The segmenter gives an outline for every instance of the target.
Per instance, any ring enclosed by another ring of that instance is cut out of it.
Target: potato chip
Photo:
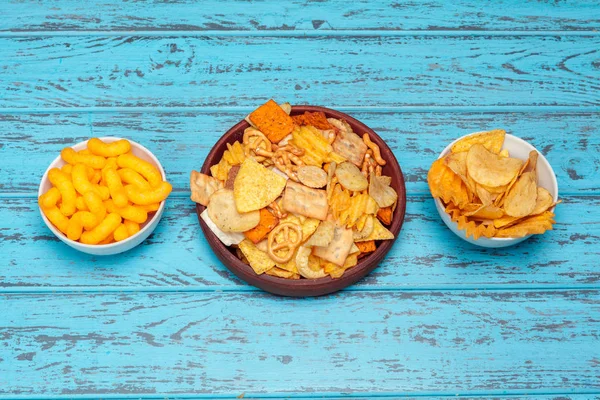
[[[536,203],[534,208],[530,215],[535,215],[540,214],[545,211],[552,207],[554,203],[553,197],[548,190],[542,187],[537,186],[537,194]]]
[[[472,237],[476,240],[483,236],[489,238],[493,237],[496,232],[496,230],[493,224],[484,224],[473,221],[464,215],[462,215],[462,210],[453,205],[448,205],[445,210],[451,217],[452,221],[456,222],[459,230],[465,230],[466,237]]]
[[[331,161],[332,147],[324,137],[320,133],[317,129],[311,126],[303,126],[293,130],[292,135],[292,144],[299,148],[304,149],[305,153],[299,158],[307,165],[312,165],[321,168],[323,163]]]
[[[349,131],[344,130],[339,132],[336,138],[332,144],[333,151],[346,159],[357,167],[361,167],[366,153],[368,149],[362,138],[351,130]]]
[[[260,275],[269,270],[275,266],[275,262],[271,259],[267,253],[259,250],[250,240],[244,239],[238,246],[248,261],[250,265],[256,274]]]
[[[357,192],[362,191],[367,189],[369,185],[367,178],[362,174],[360,169],[355,165],[350,162],[344,162],[336,166],[335,175],[342,186],[346,189]]]
[[[395,190],[385,182],[391,182],[391,177],[388,181],[388,177],[382,176],[379,177],[374,174],[376,173],[371,172],[369,180],[369,189],[368,193],[377,203],[380,208],[390,207],[392,205],[398,200],[398,196]]]
[[[503,228],[496,233],[496,237],[522,237],[534,234],[541,234],[548,230],[552,230],[554,221],[553,219],[554,214],[550,212],[546,212],[534,217],[527,218],[509,227]]]
[[[224,232],[245,232],[257,226],[260,221],[260,214],[258,210],[249,212],[240,213],[237,209],[233,191],[225,189],[220,189],[211,196],[207,207],[208,213],[212,221]]]
[[[373,232],[375,225],[374,221],[372,220],[376,219],[371,215],[367,215],[365,221],[364,226],[360,229],[359,230],[357,226],[355,230],[354,229],[353,238],[356,241],[360,239],[364,239],[369,237]]]
[[[466,161],[468,152],[464,151],[463,152],[451,153],[444,157],[444,161],[447,167],[449,168],[462,179],[466,186],[473,192],[475,191],[474,186],[471,186],[471,182],[468,178]]]
[[[236,206],[239,212],[248,212],[258,210],[265,207],[273,202],[282,192],[286,184],[286,180],[282,177],[258,163],[250,157],[243,162],[234,182],[234,194]]]
[[[216,191],[223,188],[223,183],[220,181],[214,178],[196,171],[192,171],[190,177],[191,200],[204,206],[207,206],[211,195]]]
[[[465,212],[464,215],[468,217],[479,219],[489,219],[493,220],[499,218],[500,218],[504,215],[504,211],[500,208],[490,204],[484,204],[476,210],[469,212]]]
[[[483,146],[492,153],[497,154],[500,152],[503,145],[506,132],[500,129],[474,133],[465,137],[454,144],[451,149],[452,153],[467,151],[474,145],[478,144]]]
[[[469,149],[467,157],[467,169],[470,176],[478,183],[487,186],[496,187],[508,184],[519,171],[523,163],[522,161],[518,159],[501,157],[489,151],[482,144],[475,144]]]
[[[211,219],[206,208],[200,215],[200,216],[207,226],[223,244],[227,246],[236,245],[240,243],[245,238],[242,233],[232,232],[223,232]]]
[[[470,202],[472,196],[464,183],[451,169],[446,166],[443,159],[438,159],[432,164],[427,177],[431,193],[434,198],[440,198],[445,204],[452,203],[460,207],[462,207]]]
[[[349,206],[344,210],[338,213],[332,213],[339,223],[346,226],[347,228],[351,228],[356,225],[360,218],[365,214],[376,214],[378,207],[374,199],[366,193],[357,193],[349,199]]]
[[[507,215],[515,217],[523,217],[529,215],[534,209],[536,205],[537,195],[537,186],[535,176],[533,172],[524,172],[516,182],[510,191],[506,195],[503,206]]]
[[[373,218],[373,223],[374,225],[373,230],[370,235],[365,238],[353,240],[358,243],[358,242],[362,242],[374,240],[390,240],[394,239],[393,233],[383,226],[377,218]]]
[[[316,230],[304,244],[305,247],[312,247],[316,246],[321,247],[325,247],[329,245],[333,239],[335,226],[334,222],[330,221],[322,221],[319,225]]]
[[[277,143],[287,135],[291,133],[294,127],[294,122],[290,116],[274,101],[271,99],[249,115],[249,120],[263,133],[264,133],[271,142]]]
[[[313,254],[325,260],[333,263],[342,266],[351,249],[354,242],[353,237],[353,231],[338,225],[336,225],[334,231],[334,237],[327,247],[313,247]]]
[[[318,167],[314,166],[300,166],[297,171],[297,176],[299,181],[303,184],[309,187],[314,188],[321,188],[327,184],[327,173],[322,169]]]
[[[475,183],[475,192],[477,196],[481,201],[482,205],[489,205],[493,203],[493,195],[487,190],[486,190],[484,186]]]

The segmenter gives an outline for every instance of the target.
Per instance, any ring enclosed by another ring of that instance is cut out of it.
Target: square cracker
[[[263,133],[264,133],[271,142],[277,143],[292,132],[294,125],[294,121],[275,101],[271,99],[251,113],[249,116],[250,121]]]

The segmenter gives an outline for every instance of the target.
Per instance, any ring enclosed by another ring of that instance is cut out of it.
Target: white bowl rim
[[[539,156],[537,162],[541,161],[546,164],[551,174],[551,179],[556,191],[553,197],[555,204],[558,200],[558,196],[559,190],[555,172],[550,164],[542,153],[534,146],[521,138],[511,134],[506,133],[505,136],[510,138],[522,145],[538,152]],[[466,137],[477,134],[482,132],[474,132],[462,136],[458,138],[445,147],[438,157],[437,159],[440,159],[450,152],[451,147],[460,140]],[[505,242],[523,239],[519,237],[513,238],[499,238],[493,237],[491,238],[484,238],[487,240],[501,242]],[[433,199],[444,209],[443,204],[439,198]],[[555,208],[555,205],[551,210],[552,212]],[[526,236],[530,237],[531,235]]]
[[[44,213],[38,205],[38,207],[45,223],[55,235],[61,239],[73,244],[77,247],[84,249],[96,249],[100,247],[103,249],[109,249],[123,246],[143,234],[151,225],[151,221],[163,212],[167,200],[163,200],[160,205],[158,210],[154,214],[151,219],[147,221],[145,226],[136,233],[124,240],[118,242],[107,244],[95,244],[97,245],[86,244],[69,239],[66,235],[61,232],[49,221]],[[156,164],[161,174],[163,180],[166,180],[166,174],[161,164],[153,153],[144,146],[130,139],[126,139],[131,143],[132,147],[135,146],[147,154],[150,159]],[[38,199],[43,193],[43,184],[48,178],[48,173],[50,169],[55,168],[54,165],[61,161],[61,157],[59,154],[50,164],[42,176],[38,190]],[[120,137],[107,136],[103,137],[99,137],[99,140],[112,142],[124,139]],[[87,145],[88,140],[86,140],[75,144],[69,147],[74,147],[82,145]]]

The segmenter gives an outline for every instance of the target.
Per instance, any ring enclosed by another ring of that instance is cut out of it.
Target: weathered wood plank
[[[126,394],[131,396],[193,394],[236,396],[242,393],[273,396],[297,393],[317,396],[347,393],[396,394],[463,394],[488,392],[511,394],[593,391],[600,390],[600,348],[597,344],[600,332],[600,291],[590,291],[396,292],[347,293],[316,299],[285,299],[263,294],[197,293],[54,294],[0,295],[0,394],[37,396]]]
[[[66,112],[53,114],[0,114],[0,147],[2,179],[0,183],[0,194],[22,193],[35,194],[43,173],[62,148],[94,136],[123,136],[143,144],[155,153],[165,168],[176,191],[183,195],[189,191],[189,171],[200,168],[208,151],[221,135],[243,117],[244,113],[213,113],[209,114],[193,112],[173,113],[72,113]],[[384,138],[394,151],[402,167],[409,193],[427,194],[426,173],[430,164],[449,142],[460,136],[473,131],[501,127],[535,145],[548,159],[556,172],[561,193],[600,193],[600,182],[596,179],[600,166],[600,122],[597,113],[390,113],[353,112],[349,113],[370,126]]]
[[[508,249],[487,250],[470,245],[457,237],[443,225],[429,196],[409,198],[405,223],[402,233],[388,256],[379,267],[351,290],[438,288],[598,288],[600,281],[598,258],[600,254],[600,197],[567,197],[557,211],[556,230]],[[75,251],[58,241],[45,226],[39,214],[35,199],[2,199],[0,203],[0,252],[7,267],[0,269],[0,291],[107,290],[254,290],[233,276],[215,257],[200,231],[192,202],[185,198],[171,199],[161,222],[153,235],[139,247],[118,256],[94,257]]]
[[[75,0],[61,1],[56,0],[40,2],[31,0],[3,4],[0,31],[32,31],[49,30],[53,31],[118,30],[225,30],[340,30],[344,29],[401,30],[507,30],[528,31],[551,30],[591,30],[600,28],[600,6],[595,1],[546,2],[525,2],[514,0],[473,2],[465,0],[449,2],[434,0],[415,2],[399,2],[394,0],[359,2],[336,0],[313,2],[301,0],[281,1],[203,1],[201,5],[191,0],[160,3],[107,1],[85,4]]]
[[[440,37],[415,36],[403,37],[300,37],[180,37],[88,36],[0,38],[0,108],[143,106],[239,106],[251,108],[271,97],[295,102],[345,107],[369,106],[384,107],[411,106],[600,106],[600,82],[598,50],[600,37],[543,36],[539,37],[516,36],[502,37],[476,36]]]

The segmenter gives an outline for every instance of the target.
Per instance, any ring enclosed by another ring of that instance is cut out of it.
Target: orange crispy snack
[[[251,113],[249,116],[250,121],[263,133],[264,133],[271,142],[277,143],[286,136],[291,133],[294,127],[294,122],[290,116],[273,100],[271,99]]]
[[[391,206],[383,208],[379,208],[378,212],[377,213],[377,218],[386,225],[390,225],[392,221],[393,212]]]
[[[278,218],[273,215],[266,208],[260,209],[260,217],[259,224],[255,227],[245,232],[244,231],[244,235],[255,244],[259,242],[265,238],[275,227],[279,222]]]
[[[376,249],[375,240],[370,240],[372,241],[357,242],[356,245],[359,249],[361,254],[374,252]]]
[[[313,126],[318,129],[324,130],[328,130],[332,129],[337,130],[334,126],[327,121],[326,115],[322,112],[306,112],[302,115],[297,115],[291,117],[296,124],[300,126]]]

